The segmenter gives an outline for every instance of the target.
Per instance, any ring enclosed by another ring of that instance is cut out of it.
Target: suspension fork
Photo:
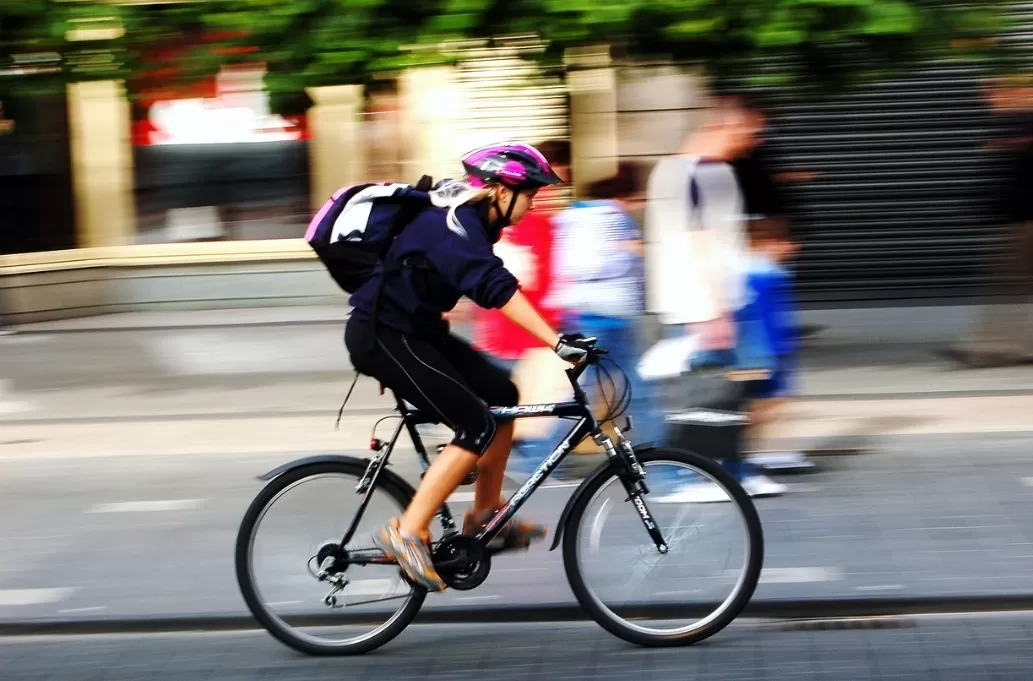
[[[660,554],[668,553],[669,547],[662,531],[654,519],[643,497],[648,494],[648,488],[645,483],[645,472],[638,460],[630,441],[621,433],[620,429],[614,426],[618,441],[617,445],[601,431],[593,437],[610,460],[617,459],[622,470],[618,475],[628,495],[626,500],[631,502],[639,516],[646,530]]]

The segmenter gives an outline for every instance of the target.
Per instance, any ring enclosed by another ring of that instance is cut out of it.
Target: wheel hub
[[[471,590],[481,585],[490,573],[491,563],[490,555],[484,550],[484,546],[474,538],[459,533],[441,541],[433,552],[432,556],[435,567],[439,575],[449,588],[462,591]]]
[[[348,551],[337,542],[327,541],[320,546],[314,558],[314,563],[318,578],[323,581],[328,577],[340,574],[347,570],[349,564],[348,560],[349,556]]]

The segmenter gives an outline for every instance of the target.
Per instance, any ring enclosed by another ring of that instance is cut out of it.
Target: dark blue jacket
[[[503,307],[518,290],[518,281],[503,265],[502,260],[493,253],[493,239],[482,212],[473,206],[462,206],[455,211],[463,229],[461,234],[447,225],[447,209],[433,207],[425,209],[397,236],[388,253],[387,260],[396,262],[411,256],[423,256],[430,265],[429,269],[405,267],[400,271],[388,273],[380,297],[376,322],[401,332],[434,341],[449,333],[449,326],[441,314],[453,309],[463,295],[485,308]],[[384,274],[382,263],[377,265],[372,277],[351,296],[352,317],[369,321],[372,315],[376,290]]]

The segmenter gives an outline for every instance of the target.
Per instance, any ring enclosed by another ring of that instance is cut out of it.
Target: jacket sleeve
[[[425,253],[430,262],[450,284],[481,307],[488,308],[499,308],[507,304],[519,288],[517,278],[504,266],[503,262],[493,251],[480,217],[474,209],[464,207],[455,211],[461,230],[448,227],[443,210],[440,228],[428,232]]]

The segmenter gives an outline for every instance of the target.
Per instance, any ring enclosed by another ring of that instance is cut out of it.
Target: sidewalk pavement
[[[361,449],[369,442],[376,420],[392,414],[387,403],[366,413],[347,413],[336,430],[334,400],[318,413],[283,415],[270,408],[252,411],[206,413],[206,408],[220,410],[227,394],[212,391],[201,402],[201,393],[193,393],[189,413],[142,414],[111,417],[84,416],[76,419],[40,418],[2,419],[4,433],[0,437],[0,461],[22,458],[61,458],[122,456],[135,454],[176,455],[217,453],[228,454],[263,452],[326,452]],[[802,402],[787,409],[787,417],[766,430],[766,444],[773,449],[790,446],[799,447],[812,454],[835,454],[847,451],[875,451],[880,439],[895,436],[1033,432],[1033,396],[945,398],[917,400],[869,400]],[[441,428],[426,427],[428,444],[448,441],[449,435]],[[397,420],[391,419],[375,430],[379,437],[388,438]],[[83,413],[92,406],[101,412],[103,405],[88,403],[81,405]],[[402,436],[401,451],[409,450],[408,437]]]
[[[352,378],[341,339],[345,308],[302,307],[122,314],[23,326],[17,336],[0,338],[0,457],[90,455],[147,452],[159,453],[348,450],[367,441],[375,419],[390,414],[394,402],[369,379],[360,380],[344,414],[340,432],[333,430],[334,419]],[[932,352],[961,330],[972,309],[962,307],[888,308],[806,311],[803,322],[826,327],[807,346],[802,354],[801,397],[766,435],[770,448],[797,447],[814,452],[868,447],[881,436],[933,433],[1023,432],[1033,429],[1033,366],[955,371]]]
[[[241,326],[340,324],[347,319],[350,310],[343,295],[339,306],[316,305],[285,307],[259,307],[216,310],[174,310],[119,313],[21,325],[17,329],[23,333],[64,333],[98,331]],[[875,342],[948,342],[964,331],[966,324],[976,315],[977,307],[970,305],[902,306],[888,307],[844,307],[828,309],[805,309],[800,312],[801,324],[824,327],[820,337],[839,343],[862,339]]]

